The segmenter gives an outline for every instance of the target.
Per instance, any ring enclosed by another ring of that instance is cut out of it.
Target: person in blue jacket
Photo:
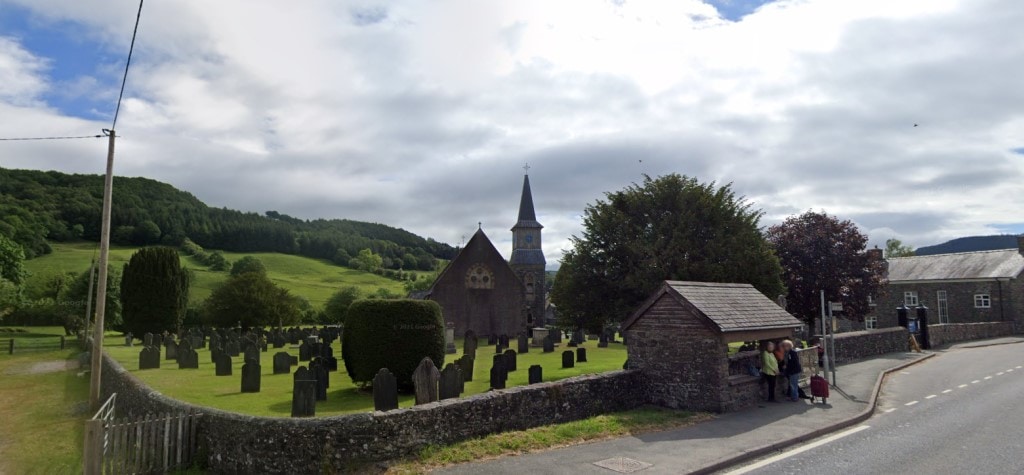
[[[788,380],[789,386],[789,394],[791,402],[796,402],[800,400],[799,396],[799,389],[798,385],[800,376],[802,372],[802,368],[799,357],[791,340],[784,340],[781,344],[785,353],[784,362],[784,374]]]

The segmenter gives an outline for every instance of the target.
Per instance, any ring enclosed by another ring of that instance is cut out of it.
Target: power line
[[[112,123],[111,130],[116,130],[116,124],[122,100],[129,68],[134,47],[138,27],[144,0],[140,0],[138,11],[129,51],[123,76],[119,95]]]
[[[27,137],[5,138],[0,138],[0,141],[29,141],[52,140],[75,139],[100,138],[104,137],[104,135],[88,135],[86,136],[60,136],[38,137]]]

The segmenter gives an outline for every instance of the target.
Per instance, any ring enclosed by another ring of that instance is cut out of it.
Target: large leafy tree
[[[244,256],[233,264],[231,267],[230,274],[234,276],[249,272],[255,272],[265,274],[266,272],[266,267],[260,259],[254,256]]]
[[[22,293],[22,286],[26,278],[26,273],[23,267],[24,255],[22,247],[2,234],[0,234],[0,320],[16,308],[21,301]]]
[[[285,289],[279,287],[270,280],[265,273],[247,272],[230,277],[225,283],[215,289],[204,304],[205,315],[208,323],[219,326],[233,326],[239,324],[245,328],[254,327],[291,325],[297,323],[300,317],[300,300]]]
[[[886,241],[884,254],[885,258],[904,257],[910,257],[915,255],[915,250],[911,246],[903,244],[899,239],[892,238],[887,240]]]
[[[178,331],[186,311],[189,294],[190,273],[180,265],[179,255],[176,250],[166,247],[146,247],[136,252],[124,267],[121,285],[121,306],[124,331],[131,332],[138,337],[148,332]]]
[[[68,316],[84,320],[86,316],[86,310],[89,303],[89,278],[92,273],[92,291],[95,292],[98,284],[98,268],[96,272],[84,271],[73,278],[62,293],[61,303]],[[123,331],[123,325],[120,295],[121,273],[111,265],[108,265],[107,282],[107,291],[104,318],[105,327]],[[93,295],[91,311],[96,311],[95,295]]]
[[[613,193],[585,208],[583,235],[571,237],[573,247],[565,253],[552,290],[552,299],[557,306],[564,325],[595,330],[606,323],[622,321],[666,279],[700,281],[750,283],[772,299],[783,291],[780,266],[758,225],[762,213],[732,191],[729,185],[718,186],[714,183],[700,183],[694,178],[672,174],[656,178],[645,176],[644,182]]]
[[[808,211],[798,216],[790,217],[780,224],[769,228],[768,237],[781,261],[788,290],[787,299],[788,310],[813,328],[821,313],[821,303],[820,292],[824,289],[826,300],[843,304],[845,316],[860,321],[869,310],[869,296],[877,295],[884,282],[883,262],[866,252],[867,237],[849,220],[842,221],[823,212]]]
[[[343,324],[350,305],[361,297],[361,293],[357,287],[353,286],[345,286],[336,291],[328,300],[325,305],[325,323]]]

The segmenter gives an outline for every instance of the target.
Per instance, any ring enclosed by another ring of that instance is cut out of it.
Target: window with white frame
[[[872,307],[877,306],[877,302],[875,300],[873,296],[869,295],[868,298],[868,305]]]
[[[974,308],[991,308],[991,302],[990,295],[986,293],[982,294],[974,294]]]
[[[904,291],[904,305],[910,307],[915,307],[919,304],[918,296],[916,291]]]
[[[865,328],[868,329],[873,329],[877,328],[877,321],[878,317],[876,316],[868,316],[866,317],[865,318]]]
[[[948,324],[949,322],[948,305],[947,292],[943,290],[939,290],[937,293],[937,310],[939,322],[941,324]]]

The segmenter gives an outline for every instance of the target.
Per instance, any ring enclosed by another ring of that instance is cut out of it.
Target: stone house
[[[513,247],[510,262],[505,260],[482,230],[478,230],[437,278],[431,289],[419,297],[436,301],[442,308],[444,321],[454,323],[455,335],[463,335],[468,329],[479,335],[516,335],[538,325],[543,325],[546,298],[545,285],[545,259],[541,246],[541,231],[543,227],[536,218],[528,174],[524,179],[517,222],[511,230],[513,234]]]
[[[873,300],[874,311],[865,318],[866,329],[897,326],[896,308],[902,306],[914,308],[920,305],[927,306],[930,324],[955,324],[989,322],[1014,322],[1020,329],[1024,318],[1024,235],[1018,238],[1018,249],[1011,249],[893,258],[888,260],[888,284],[883,294]]]
[[[791,337],[801,322],[749,284],[667,281],[622,324],[622,331],[627,337],[628,367],[642,369],[652,402],[671,408],[723,412],[754,404],[760,400],[758,378],[750,374],[730,374],[729,343]]]

